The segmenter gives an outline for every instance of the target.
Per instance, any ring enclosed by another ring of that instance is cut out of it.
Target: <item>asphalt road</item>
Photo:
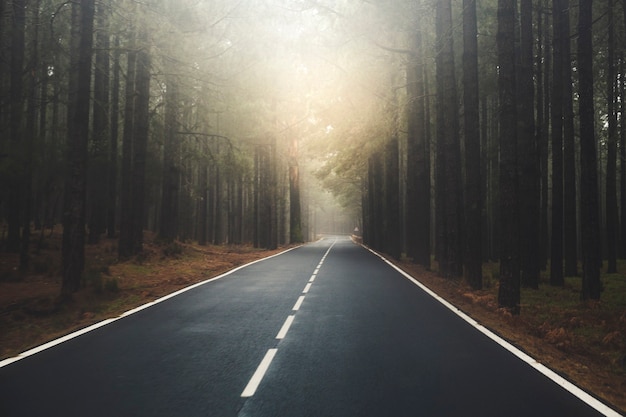
[[[244,268],[26,358],[0,367],[0,416],[151,416],[291,416],[425,416],[501,416],[565,417],[615,415],[609,408],[597,411],[467,323],[375,255],[344,238],[327,238]]]

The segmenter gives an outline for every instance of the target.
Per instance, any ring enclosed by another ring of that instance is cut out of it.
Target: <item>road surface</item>
[[[186,416],[292,416],[426,416],[505,416],[562,417],[619,415],[601,404],[592,402],[598,411],[557,384],[468,323],[378,257],[346,238],[328,238],[253,264],[45,350],[0,367],[0,417],[27,416]]]

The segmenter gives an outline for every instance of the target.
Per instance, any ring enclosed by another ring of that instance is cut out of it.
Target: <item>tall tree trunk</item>
[[[108,191],[107,214],[107,237],[113,239],[116,235],[116,222],[118,166],[118,147],[119,119],[120,79],[120,59],[121,53],[119,39],[117,36],[114,43],[113,66],[113,76],[111,96],[110,135],[108,175]]]
[[[519,247],[519,219],[518,212],[519,208],[517,166],[517,117],[516,110],[517,106],[515,60],[515,20],[516,0],[498,0],[498,18],[497,47],[499,71],[498,82],[500,114],[500,214],[500,270],[498,302],[500,306],[507,309],[513,314],[520,314],[520,270]]]
[[[620,126],[620,144],[619,148],[620,156],[620,235],[619,257],[622,259],[626,259],[626,116],[626,86],[624,82],[620,82],[620,104],[621,102],[620,113],[622,114]],[[623,76],[626,69],[624,65],[624,55],[621,53],[620,62],[620,69],[619,73]],[[624,10],[626,13],[626,2],[624,5]]]
[[[407,149],[407,253],[415,262],[430,270],[430,202],[430,145],[426,131],[425,104],[424,65],[421,29],[416,32],[414,39],[414,44],[407,69],[408,122]]]
[[[24,90],[23,73],[25,49],[26,0],[14,0],[11,29],[11,52],[9,99],[10,99],[10,117],[9,126],[11,157],[19,167],[24,154],[23,133],[23,121],[24,105],[23,94]],[[9,174],[7,204],[7,221],[8,225],[6,247],[7,251],[16,253],[20,251],[20,214],[22,194],[21,187],[22,167]]]
[[[563,72],[563,32],[562,28],[563,14],[563,0],[553,0],[553,30],[554,36],[553,61],[553,79],[551,115],[552,123],[552,222],[551,245],[550,285],[560,286],[564,285],[563,266],[563,115],[563,82],[562,78]]]
[[[606,229],[608,258],[607,273],[617,273],[617,268],[616,260],[617,256],[617,232],[618,228],[617,197],[617,119],[615,108],[615,65],[614,61],[615,51],[615,36],[613,12],[613,0],[608,0],[609,9],[607,14],[608,20],[608,45],[607,68],[607,80],[606,84],[607,92],[607,105],[608,129],[606,181]]]
[[[80,21],[78,59],[78,65],[76,73],[77,80],[75,84],[77,91],[69,96],[75,101],[71,107],[72,112],[68,114],[68,151],[67,158],[68,168],[65,189],[65,198],[62,258],[63,270],[62,293],[68,295],[80,289],[82,274],[84,267],[85,221],[86,172],[87,152],[87,140],[89,132],[89,109],[91,77],[91,65],[93,38],[94,0],[82,0],[72,6],[80,8]]]
[[[253,179],[253,246],[257,248],[261,247],[261,238],[262,234],[261,229],[261,189],[260,185],[261,181],[261,145],[256,145],[254,149]]]
[[[472,289],[482,289],[482,205],[483,197],[481,191],[482,176],[481,171],[480,128],[479,117],[478,50],[477,36],[478,38],[476,10],[476,0],[463,0],[463,90],[464,121],[465,143],[465,167],[466,173],[465,196],[465,216],[466,250],[467,254],[465,262],[466,268],[466,278]]]
[[[48,122],[48,107],[50,99],[48,92],[50,79],[48,72],[48,67],[51,61],[48,51],[52,49],[51,40],[42,41],[42,46],[44,51],[41,55],[38,70],[41,78],[41,82],[39,88],[39,97],[38,132],[36,136],[39,143],[38,148],[38,156],[41,166],[36,175],[35,183],[38,184],[34,197],[35,201],[34,208],[35,206],[35,230],[40,230],[43,232],[45,217],[45,213],[49,203],[48,194],[49,187],[42,185],[51,179],[48,178],[50,156],[47,151],[50,141],[50,130]]]
[[[108,6],[100,1],[96,11],[97,15],[96,19],[98,26],[95,37],[96,46],[95,51],[93,134],[89,168],[89,178],[91,182],[88,195],[90,206],[88,243],[97,243],[106,228],[107,202],[107,186],[108,156],[107,151],[110,135],[109,131],[110,123],[110,101],[109,96],[110,72],[108,16]]]
[[[576,162],[573,97],[571,53],[569,0],[563,0],[562,37],[562,54],[563,104],[563,166],[564,170],[563,195],[563,209],[564,243],[563,250],[565,265],[564,276],[574,276],[578,274],[577,264],[578,260],[577,252],[578,248],[576,204],[577,200],[576,191]]]
[[[208,168],[202,160],[200,163],[198,177],[198,186],[200,190],[200,194],[198,214],[198,244],[205,246],[208,242],[208,204],[209,200],[208,181]]]
[[[400,211],[399,180],[399,145],[397,137],[394,136],[388,140],[385,149],[384,186],[384,215],[383,219],[385,226],[384,232],[385,236],[384,243],[384,250],[392,257],[399,260],[401,256],[402,245],[400,225]]]
[[[444,207],[438,209],[438,213],[443,213],[443,247],[442,257],[439,261],[440,271],[445,277],[457,277],[462,275],[463,271],[463,247],[464,249],[461,176],[461,168],[458,108],[452,31],[452,13],[450,0],[442,0],[437,3],[437,23],[439,27],[437,34],[437,46],[438,56],[437,61],[438,87],[443,89],[441,96],[442,103],[438,108],[438,124],[443,130],[441,138],[443,142],[438,144],[438,153],[445,153],[444,166],[438,168],[445,183],[442,200]]]
[[[369,179],[370,175],[369,168],[369,157],[368,160],[368,168],[366,173],[361,180],[361,209],[362,223],[361,232],[362,242],[369,245],[371,233],[370,209],[369,186]],[[314,216],[314,208],[312,208],[310,202],[307,205],[307,211],[313,212],[307,216],[308,224],[308,232],[310,239],[313,233],[313,222],[311,218]]]
[[[290,243],[299,243],[303,242],[301,215],[300,192],[300,182],[298,160],[298,139],[296,135],[292,133],[290,154],[289,163],[289,187],[290,215]]]
[[[143,251],[143,230],[145,222],[145,208],[146,186],[145,176],[150,117],[149,110],[150,99],[151,63],[147,29],[142,27],[140,38],[141,48],[138,52],[136,74],[136,98],[133,151],[133,185],[132,219],[133,251],[134,255]]]
[[[165,131],[163,151],[163,179],[162,186],[160,227],[159,236],[167,241],[171,241],[177,237],[178,229],[177,221],[178,219],[178,210],[180,175],[180,141],[177,136],[178,128],[178,123],[177,116],[179,103],[178,92],[178,82],[173,75],[169,75],[166,82],[164,126]],[[205,176],[206,178],[206,166],[202,164]]]
[[[598,190],[597,154],[594,121],[593,70],[592,29],[592,20],[593,0],[580,2],[578,30],[579,117],[580,121],[581,155],[581,235],[583,271],[581,297],[583,300],[592,299],[599,299],[602,287],[600,279],[601,253]]]
[[[36,133],[37,103],[37,98],[38,84],[40,83],[39,46],[39,20],[40,0],[35,0],[30,6],[30,10],[32,14],[31,20],[33,27],[29,51],[30,58],[27,70],[28,76],[28,82],[26,88],[28,97],[27,101],[26,116],[23,139],[24,151],[23,170],[21,182],[22,202],[22,216],[21,220],[22,226],[22,230],[20,256],[20,268],[23,272],[28,269],[30,258],[29,250],[30,244],[32,210],[33,200],[32,196],[33,190],[33,157]]]
[[[541,230],[540,235],[541,239],[540,248],[540,268],[545,271],[548,267],[548,257],[550,242],[550,236],[548,223],[549,205],[548,178],[549,165],[550,133],[550,104],[551,100],[550,87],[550,76],[552,65],[552,56],[549,45],[551,44],[550,33],[550,13],[543,11],[543,19],[539,18],[542,23],[543,31],[541,31],[543,38],[541,44],[542,55],[537,57],[537,85],[542,80],[541,86],[542,94],[537,94],[538,103],[537,108],[538,116],[541,115],[542,123],[537,122],[538,126],[541,130],[538,132],[540,155],[539,160],[541,176]],[[548,10],[547,3],[550,0],[543,0],[541,4],[542,10]],[[539,114],[540,108],[544,110]]]
[[[368,192],[370,220],[369,235],[369,240],[365,242],[377,251],[383,249],[383,197],[382,193],[383,185],[383,166],[381,152],[375,152],[368,158]]]
[[[624,82],[620,82],[620,112],[622,116],[620,122],[620,144],[619,148],[620,152],[620,240],[619,238],[620,244],[618,255],[621,259],[626,259],[626,118],[624,117],[626,114],[626,86]],[[621,53],[620,62],[620,74],[624,75],[625,71],[624,55]]]
[[[213,187],[215,196],[214,198],[213,239],[212,243],[218,245],[222,243],[223,225],[222,226],[223,209],[222,203],[223,205],[221,169],[220,146],[217,142],[215,154],[216,156],[213,179]],[[271,224],[270,219],[269,217],[262,222],[268,228]],[[268,185],[269,181],[266,181],[264,192],[268,192]],[[267,248],[269,244],[267,242],[263,247]],[[264,204],[268,204],[267,199]],[[265,159],[266,164],[269,162]]]
[[[273,140],[268,144],[258,145],[258,183],[258,207],[257,209],[258,247],[273,249],[277,247],[275,190],[273,186],[275,179],[275,174],[273,174],[275,157]]]
[[[277,150],[277,141],[275,136],[270,147],[270,202],[269,207],[271,215],[270,216],[270,242],[269,249],[273,250],[278,247],[279,237],[278,231],[279,231],[278,189],[278,171],[277,167],[278,163]]]
[[[135,84],[137,57],[136,46],[134,42],[134,30],[131,29],[129,48],[127,52],[127,62],[124,119],[122,146],[121,177],[120,202],[120,226],[118,250],[119,257],[123,259],[133,256],[132,201],[133,192],[132,183],[134,115],[135,111]]]
[[[522,0],[520,9],[521,25],[520,65],[518,78],[519,91],[524,93],[518,95],[518,123],[519,127],[518,148],[518,157],[520,172],[519,186],[520,216],[520,240],[521,284],[526,287],[533,288],[539,288],[539,228],[540,224],[539,189],[539,158],[535,131],[534,108],[533,45],[532,0]]]

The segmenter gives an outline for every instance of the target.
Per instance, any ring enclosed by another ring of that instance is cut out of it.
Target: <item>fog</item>
[[[404,54],[397,52],[405,47],[407,35],[399,25],[406,24],[402,7],[359,1],[247,1],[234,2],[225,1],[182,1],[171,7],[170,21],[177,22],[177,32],[167,36],[166,44],[171,48],[167,55],[180,64],[182,83],[195,90],[206,108],[210,130],[239,144],[262,144],[276,140],[279,157],[286,161],[291,157],[296,157],[302,177],[303,217],[319,232],[349,232],[360,225],[360,188],[369,151],[398,128],[397,109],[402,99]],[[297,140],[297,155],[288,155]]]

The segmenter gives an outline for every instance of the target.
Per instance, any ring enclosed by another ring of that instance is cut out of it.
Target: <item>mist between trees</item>
[[[626,2],[555,0],[420,0],[416,1],[298,0],[148,0],[141,2],[129,0],[16,0],[0,2],[0,185],[3,251],[21,252],[21,268],[28,269],[29,251],[55,224],[63,224],[63,292],[69,294],[80,288],[85,244],[116,237],[121,260],[141,253],[144,229],[155,230],[163,241],[193,239],[202,244],[249,243],[265,248],[314,239],[320,233],[362,233],[363,242],[396,258],[406,257],[449,278],[463,276],[474,289],[482,288],[482,264],[487,260],[500,261],[499,304],[518,314],[521,286],[538,288],[541,270],[549,270],[550,285],[564,285],[564,276],[582,274],[582,299],[598,299],[601,294],[600,271],[606,258],[608,271],[616,270],[616,257],[626,257],[626,130],[624,126],[624,47]]]

